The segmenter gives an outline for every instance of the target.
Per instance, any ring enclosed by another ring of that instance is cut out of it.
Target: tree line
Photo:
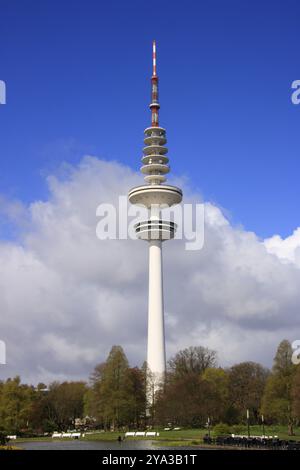
[[[155,397],[149,398],[149,384],[151,378],[145,362],[141,368],[131,367],[121,346],[113,346],[105,362],[98,364],[91,375],[89,383],[81,381],[63,382],[52,382],[48,387],[41,383],[37,387],[21,383],[21,378],[17,377],[0,382],[0,431],[8,434],[31,435],[69,429],[80,426],[110,430],[143,429],[147,426],[159,426],[204,427],[209,417],[211,423],[242,424],[246,423],[246,410],[249,410],[250,424],[260,424],[262,415],[266,424],[278,424],[287,426],[289,434],[293,434],[293,428],[300,423],[300,368],[292,363],[292,347],[288,340],[283,340],[278,347],[271,371],[256,362],[242,362],[227,368],[218,367],[216,352],[202,346],[192,347],[179,351],[169,362],[165,380],[155,392]]]

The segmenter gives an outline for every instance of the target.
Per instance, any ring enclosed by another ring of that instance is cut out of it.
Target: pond
[[[53,441],[31,441],[16,443],[17,446],[27,450],[140,450],[146,450],[153,449],[151,450],[173,449],[170,447],[163,447],[158,445],[154,445],[152,441],[142,440],[130,440],[120,443],[117,441],[98,441],[76,440],[63,440],[61,441],[55,440]],[[188,449],[192,449],[192,447],[176,447],[177,451]]]

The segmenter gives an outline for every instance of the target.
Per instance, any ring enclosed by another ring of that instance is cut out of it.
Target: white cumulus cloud
[[[48,177],[49,197],[47,201],[36,201],[28,206],[21,203],[1,200],[0,210],[14,225],[18,236],[14,240],[0,242],[0,337],[7,344],[7,365],[1,365],[1,377],[20,374],[24,380],[35,382],[57,379],[87,379],[95,364],[104,360],[113,344],[122,344],[132,365],[140,365],[146,356],[147,308],[147,246],[145,242],[129,240],[99,240],[96,236],[96,208],[101,203],[117,203],[119,194],[126,195],[129,188],[142,183],[141,176],[121,164],[103,161],[93,157],[84,157],[78,166],[68,166],[60,176]],[[205,240],[203,250],[186,252],[184,241],[174,240],[164,244],[164,274],[167,350],[169,357],[181,348],[200,344],[218,350],[221,365],[227,365],[244,360],[257,360],[269,366],[279,341],[286,337],[292,340],[300,338],[300,268],[300,227],[288,239],[282,239],[277,235],[262,242],[255,234],[232,226],[218,207],[210,203],[205,203]],[[187,182],[182,182],[190,201],[199,202],[199,197],[190,193]]]

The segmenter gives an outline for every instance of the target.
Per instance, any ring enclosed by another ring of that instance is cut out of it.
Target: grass
[[[155,430],[159,432],[159,436],[153,437],[126,437],[126,440],[150,440],[160,445],[179,446],[202,445],[204,435],[208,433],[206,429],[183,429],[176,431],[166,431],[156,428]],[[277,435],[280,439],[289,440],[300,440],[300,428],[294,428],[295,436],[288,436],[286,427],[282,426],[265,426],[265,434],[269,436]],[[118,436],[124,436],[124,432],[104,432],[86,435],[84,439],[89,440],[100,440],[102,441],[117,440]],[[234,427],[233,425],[231,432],[233,433],[247,436],[247,426],[242,426]],[[254,435],[259,436],[263,434],[261,426],[250,426],[250,435]],[[213,431],[211,431],[211,436],[214,436]]]
[[[5,450],[24,450],[16,446],[5,445],[1,445],[0,447],[0,451]]]
[[[203,445],[203,438],[206,433],[207,435],[207,429],[183,429],[176,431],[165,431],[155,427],[155,431],[159,432],[159,436],[153,437],[126,437],[126,440],[149,440],[153,441],[155,445],[171,446],[171,447]],[[265,434],[269,436],[277,436],[281,439],[288,440],[300,440],[300,427],[294,429],[295,436],[288,436],[287,430],[287,426],[265,426]],[[99,432],[91,434],[86,434],[86,436],[80,439],[92,441],[116,441],[120,435],[122,437],[126,434],[122,431],[116,432],[118,431],[108,432]],[[19,438],[13,443],[33,441],[51,441],[72,440],[72,438],[65,438],[53,439],[50,437],[40,437],[36,438]],[[231,432],[235,434],[243,435],[247,436],[247,426],[231,426]],[[254,436],[254,435],[258,436],[262,435],[262,426],[250,426],[250,435]],[[211,431],[211,436],[214,436],[213,431]]]
[[[155,430],[161,435],[154,437],[126,437],[126,440],[147,440],[156,441],[154,440],[162,441],[160,440],[166,441],[173,440],[171,441],[189,440],[198,439],[196,440],[202,439],[207,430],[201,429],[190,429],[175,431],[164,431],[157,428]],[[102,432],[91,434],[86,435],[83,439],[90,440],[99,440],[103,441],[112,440],[117,440],[118,436],[123,436],[126,434],[122,431],[118,432],[111,432]]]
[[[294,429],[295,436],[289,436],[287,430],[287,426],[280,426],[274,425],[272,426],[265,426],[265,435],[270,436],[277,436],[281,439],[286,440],[300,440],[300,427]],[[232,426],[232,433],[238,434],[247,435],[247,426]],[[259,436],[263,434],[262,426],[256,425],[250,427],[250,435]]]
[[[181,446],[187,447],[198,446],[202,445],[202,440],[187,440],[183,439],[179,440],[166,440],[158,439],[155,441],[153,441],[153,444],[157,446],[170,447],[183,447]]]
[[[73,438],[53,438],[50,436],[43,437],[45,436],[39,436],[41,437],[23,438],[17,438],[17,439],[13,441],[17,443],[28,442],[53,442],[68,441],[72,441],[75,439]]]

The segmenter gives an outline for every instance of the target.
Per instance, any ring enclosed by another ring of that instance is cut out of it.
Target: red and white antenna
[[[156,43],[154,39],[153,44],[153,76],[156,76]]]
[[[152,57],[153,63],[153,71],[151,79],[151,102],[150,106],[151,112],[151,126],[154,127],[159,127],[159,110],[160,106],[158,100],[158,78],[156,68],[156,43],[157,42],[153,41],[153,53]]]

